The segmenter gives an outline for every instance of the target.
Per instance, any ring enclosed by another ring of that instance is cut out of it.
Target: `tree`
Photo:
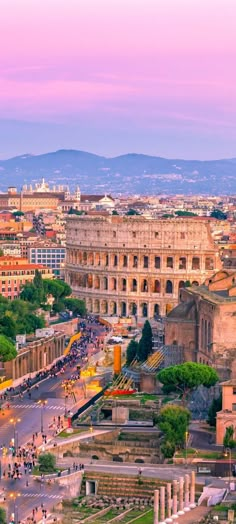
[[[129,366],[136,357],[137,355],[139,345],[137,341],[133,340],[131,340],[128,345],[127,347],[126,354],[126,364]]]
[[[183,447],[185,443],[186,439],[186,434],[188,427],[190,419],[190,414],[189,410],[183,407],[174,405],[169,405],[162,408],[157,419],[158,425],[160,429],[163,433],[164,437],[162,449],[164,456],[166,456],[166,452],[169,458],[174,454],[176,447]]]
[[[112,213],[113,216],[117,216],[120,214],[116,211],[118,210],[113,210]]]
[[[226,220],[227,218],[227,213],[225,213],[219,209],[215,208],[211,213],[210,216],[219,220]]]
[[[72,290],[69,285],[61,280],[54,280],[44,279],[43,283],[44,285],[44,289],[47,295],[50,294],[54,297],[56,301],[60,298],[64,298],[72,294]]]
[[[2,507],[0,507],[0,524],[7,524],[6,513],[5,509]]]
[[[197,214],[193,212],[187,211],[186,211],[179,210],[175,212],[175,215],[181,217],[186,217],[190,216],[188,217],[198,216]]]
[[[0,361],[6,362],[11,360],[15,358],[17,355],[16,347],[15,346],[11,340],[9,339],[4,335],[0,334]]]
[[[236,446],[236,442],[234,439],[234,428],[232,424],[231,426],[227,427],[225,433],[223,441],[224,448],[229,448],[231,449],[235,447]]]
[[[0,248],[0,257],[4,256],[4,252],[2,248]]]
[[[216,413],[222,409],[222,393],[217,399],[213,399],[213,400],[208,412],[208,417],[207,421],[210,426],[215,427],[216,427]]]
[[[131,216],[140,215],[140,213],[134,209],[131,208],[131,210],[130,208],[126,214],[127,216]]]
[[[139,361],[145,361],[152,352],[152,329],[150,324],[148,320],[146,320],[142,331],[142,336],[139,342],[138,348],[137,355]]]
[[[160,371],[157,376],[158,380],[166,387],[168,391],[179,391],[182,395],[182,401],[184,402],[188,396],[193,390],[202,385],[208,388],[214,385],[219,379],[218,375],[214,369],[206,365],[192,362],[186,362],[183,364],[168,367]]]
[[[0,333],[10,338],[15,339],[17,333],[16,324],[15,320],[10,316],[6,314],[5,314],[3,318],[0,319]]]
[[[85,214],[85,212],[83,211],[77,210],[71,207],[68,212],[68,215],[70,215],[74,214],[79,216]]]
[[[56,463],[56,456],[51,453],[42,453],[44,454],[40,454],[38,459],[40,472],[41,471],[44,472],[54,472],[56,468],[55,469]]]
[[[68,310],[73,312],[73,314],[78,315],[85,316],[86,314],[86,308],[84,300],[79,299],[75,298],[67,298],[65,299],[64,300],[64,305]]]

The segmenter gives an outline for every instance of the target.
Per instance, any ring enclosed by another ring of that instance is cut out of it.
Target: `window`
[[[118,258],[117,255],[114,255],[114,266],[117,266],[118,262]]]
[[[213,270],[214,268],[214,259],[210,257],[206,257],[205,262],[205,269],[208,270]]]
[[[113,238],[116,238],[116,231],[113,231]]]
[[[144,261],[143,266],[144,268],[148,268],[149,264],[149,257],[148,256],[144,256]]]
[[[180,238],[183,239],[185,239],[185,232],[181,232],[180,234]]]
[[[236,387],[233,387],[233,395],[236,395]]]
[[[136,268],[138,267],[138,256],[134,256],[133,259],[133,267]]]
[[[157,232],[155,232],[155,237],[156,239],[159,235],[159,233]]]
[[[236,411],[236,403],[233,403],[232,406],[232,411]]]
[[[192,270],[199,270],[200,268],[200,258],[198,257],[193,257],[192,262]]]
[[[160,261],[161,261],[159,256],[155,256],[155,267],[156,269],[160,269]]]
[[[168,280],[167,279],[166,286],[166,293],[168,294],[172,294],[173,292],[173,286],[172,281]]]
[[[127,267],[128,263],[128,260],[127,255],[124,255],[123,260],[123,267]]]
[[[184,257],[180,257],[179,260],[179,269],[181,270],[185,270],[186,268],[186,258]]]
[[[136,232],[133,231],[132,234],[133,238],[136,238]]]
[[[160,282],[159,280],[155,280],[154,285],[154,293],[160,293]]]
[[[173,258],[171,257],[167,257],[167,268],[173,268]]]
[[[137,292],[137,281],[138,280],[134,279],[133,278],[132,283],[131,291],[136,292]]]

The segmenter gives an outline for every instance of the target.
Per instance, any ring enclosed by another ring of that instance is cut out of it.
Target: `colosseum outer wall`
[[[101,217],[77,216],[70,216],[67,220],[67,239],[66,280],[71,285],[74,295],[85,300],[88,311],[97,314],[110,314],[126,316],[133,315],[139,317],[152,317],[156,315],[166,315],[178,302],[179,289],[188,281],[193,285],[199,285],[209,276],[222,267],[217,249],[211,236],[209,220],[204,219],[183,218],[169,219],[149,219],[139,216],[122,217],[118,216]]]

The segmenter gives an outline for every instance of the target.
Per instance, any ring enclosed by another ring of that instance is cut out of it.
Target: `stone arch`
[[[137,279],[135,278],[132,279],[131,287],[131,291],[133,292],[137,292]]]
[[[199,286],[199,282],[197,281],[193,281],[192,284],[192,286]]]
[[[179,290],[185,287],[185,283],[182,279],[180,282],[179,280],[179,285],[178,286]]]
[[[101,313],[103,314],[107,314],[108,312],[108,304],[106,300],[102,300],[101,307]]]
[[[142,312],[142,316],[146,318],[147,316],[148,318],[148,305],[145,301],[145,303],[142,303],[141,306]]]
[[[94,313],[100,313],[100,303],[98,299],[95,299],[94,302]]]
[[[121,290],[124,292],[126,292],[127,288],[127,282],[126,278],[122,278],[121,283]]]
[[[100,277],[97,275],[95,275],[94,278],[94,289],[100,289]]]
[[[123,257],[123,267],[127,267],[128,265],[128,257],[129,256],[125,255]]]
[[[96,266],[100,266],[101,262],[101,260],[100,253],[95,253],[94,260],[94,265]]]
[[[117,303],[114,301],[112,301],[110,305],[111,309],[111,313],[112,315],[116,315],[117,313]]]
[[[161,282],[157,279],[155,279],[154,284],[154,293],[160,293],[161,288],[160,283]]]
[[[83,265],[87,265],[87,252],[83,252],[82,261]]]
[[[143,279],[141,285],[141,292],[148,292],[148,283],[147,279]]]
[[[121,316],[126,317],[127,315],[127,307],[126,302],[122,301],[121,304]]]
[[[166,290],[165,288],[166,294],[172,294],[173,292],[173,284],[171,280],[167,280],[166,283]]]
[[[159,304],[154,304],[154,316],[159,316],[160,313],[160,309]]]
[[[145,460],[144,459],[140,457],[141,458],[137,458],[133,461],[136,463],[145,463]]]
[[[90,290],[93,286],[93,276],[90,272],[87,276],[87,286]]]
[[[89,312],[92,312],[92,300],[93,299],[89,298],[87,300],[87,308]]]
[[[99,460],[99,457],[96,455],[92,455],[91,459],[94,460]]]
[[[205,270],[213,270],[214,268],[214,258],[210,257],[206,257],[205,260]]]
[[[108,279],[105,275],[105,277],[103,277],[103,288],[104,290],[108,290]]]
[[[113,265],[115,268],[118,264],[118,258],[117,254],[114,254],[113,257]]]
[[[193,257],[192,260],[192,270],[200,270],[200,258],[198,257]]]
[[[113,291],[117,290],[117,279],[114,277],[112,277],[110,281],[111,290]]]
[[[90,265],[94,265],[94,254],[93,252],[89,252],[88,255],[88,264]]]
[[[130,314],[135,316],[136,314],[137,316],[137,304],[135,302],[131,302],[130,305]]]

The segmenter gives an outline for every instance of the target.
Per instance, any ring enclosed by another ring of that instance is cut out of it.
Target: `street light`
[[[229,482],[231,482],[232,465],[232,452],[231,448],[226,448],[225,451],[225,456],[227,457],[229,454],[229,469],[230,467],[229,474]]]
[[[47,400],[39,400],[38,403],[41,407],[41,433],[43,434],[44,431],[43,426],[44,426],[43,421],[43,410],[47,403]]]
[[[13,501],[14,501],[13,511],[10,516],[10,520],[15,524],[19,523],[18,522],[18,508],[16,502],[17,498],[20,497],[20,493],[16,492],[12,492],[9,494],[9,498]]]
[[[17,423],[21,422],[21,419],[16,417],[14,417],[10,419],[10,423],[13,424],[14,431],[13,434],[13,445],[16,450],[18,446],[16,445],[18,444],[16,441],[16,427]]]

